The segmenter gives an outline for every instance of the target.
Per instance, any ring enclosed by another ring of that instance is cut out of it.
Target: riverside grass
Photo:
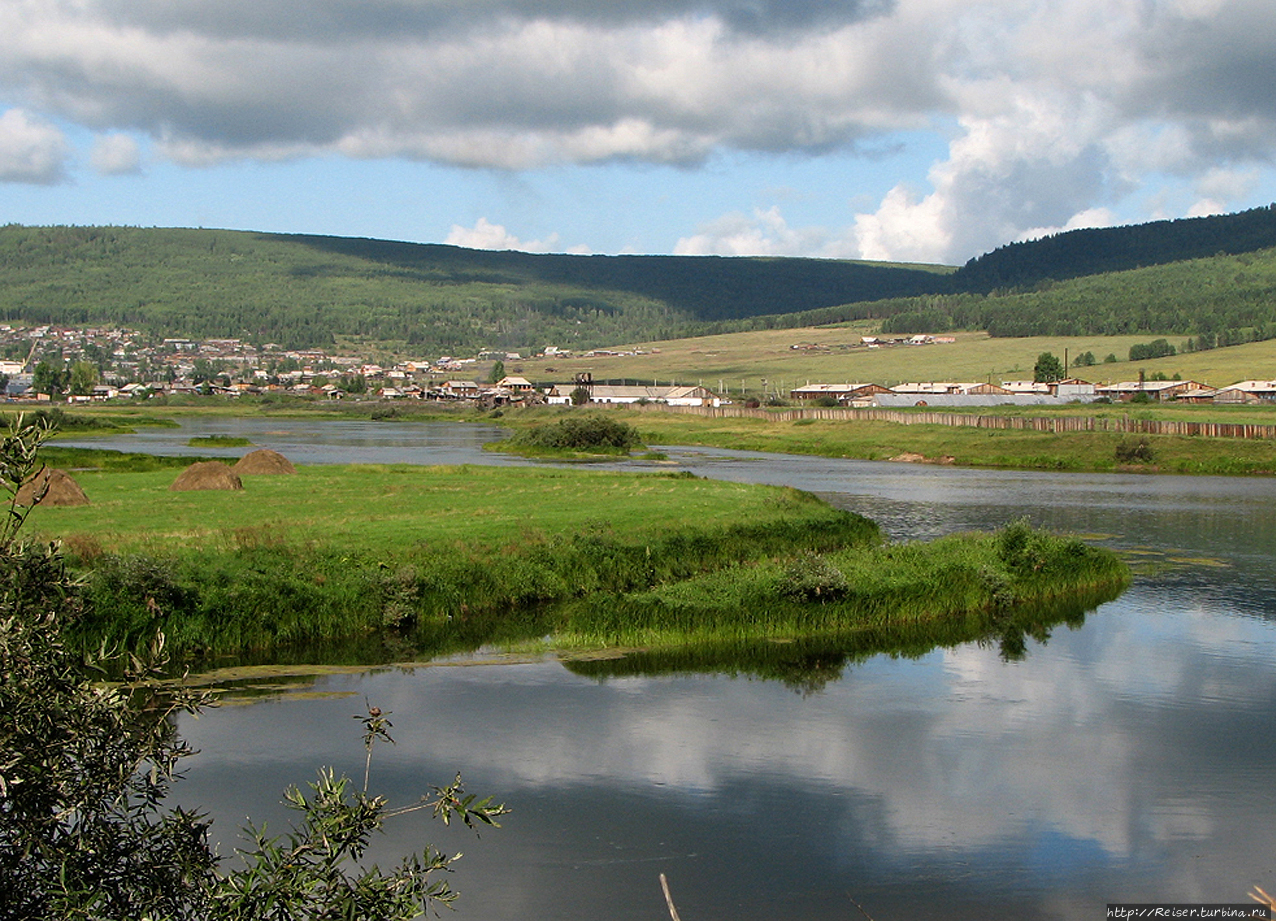
[[[880,539],[875,524],[794,489],[704,481],[687,475],[644,475],[488,467],[418,467],[406,466],[300,468],[297,476],[254,479],[242,493],[170,493],[172,471],[81,474],[92,503],[77,516],[62,515],[64,509],[36,508],[27,526],[44,539],[60,539],[72,563],[84,574],[94,614],[84,624],[85,640],[135,644],[162,628],[175,650],[199,655],[277,650],[285,647],[381,634],[427,646],[454,648],[461,636],[477,643],[543,635],[545,605],[586,594],[623,592],[797,550],[824,551]]]
[[[1112,598],[1128,584],[1129,570],[1114,554],[1073,538],[1046,534],[1017,521],[994,534],[958,534],[925,543],[850,546],[824,555],[733,567],[680,582],[632,593],[601,606],[586,600],[574,605],[559,641],[584,646],[620,646],[656,650],[684,645],[689,642],[732,645],[760,638],[838,636],[864,631],[879,633],[931,626],[976,635],[1013,619],[1016,608],[1042,606],[1090,593]],[[821,573],[830,590],[822,596],[811,591],[811,569]]]
[[[242,493],[170,493],[171,471],[81,474],[93,505],[77,509],[37,508],[28,523],[42,538],[58,538],[84,579],[92,614],[81,627],[82,642],[136,645],[161,628],[175,651],[197,659],[233,654],[245,661],[399,662],[421,653],[466,652],[485,644],[548,644],[561,650],[637,645],[660,646],[733,637],[804,637],[896,623],[962,620],[1029,600],[1120,583],[1125,569],[1114,556],[1073,541],[1055,542],[1024,528],[1019,541],[1032,549],[1030,567],[1017,565],[1004,537],[886,548],[874,523],[790,488],[736,484],[672,475],[477,467],[301,467],[297,476],[255,479]]]

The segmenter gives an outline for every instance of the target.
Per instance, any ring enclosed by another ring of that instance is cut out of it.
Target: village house
[[[1030,394],[1048,396],[1064,400],[1092,401],[1095,397],[1095,384],[1075,378],[1068,378],[1057,381],[1047,382],[1025,381],[1003,381],[1001,387],[1013,394]]]
[[[534,391],[535,387],[532,383],[523,377],[511,376],[506,376],[496,383],[496,388],[509,391],[515,394],[526,394]]]
[[[694,406],[721,406],[722,400],[703,386],[659,386],[609,385],[595,384],[586,386],[590,394],[590,402],[606,404],[661,403],[669,405]],[[571,394],[579,385],[556,385],[545,393],[549,404],[563,404],[571,402]]]
[[[1095,386],[1095,391],[1098,396],[1107,397],[1115,401],[1129,401],[1142,392],[1150,399],[1157,402],[1166,402],[1177,399],[1182,395],[1209,389],[1206,385],[1191,380],[1151,381],[1127,381]]]
[[[790,398],[799,401],[811,401],[823,398],[831,398],[844,405],[869,403],[878,394],[891,393],[890,389],[874,383],[847,383],[840,384],[810,383],[793,389],[789,393]]]
[[[1216,391],[1213,398],[1213,402],[1222,403],[1253,403],[1276,402],[1276,381],[1270,380],[1246,380]]]
[[[476,382],[460,380],[447,380],[438,389],[439,396],[444,399],[477,399],[481,392],[481,388]]]

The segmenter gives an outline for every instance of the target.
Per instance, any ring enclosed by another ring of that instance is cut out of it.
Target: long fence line
[[[774,410],[733,405],[717,407],[650,404],[642,408],[646,410],[698,415],[710,418],[754,418],[788,422],[805,420],[842,421],[879,421],[906,425],[923,424],[1010,430],[1026,430],[1058,434],[1074,432],[1108,432],[1124,434],[1167,435],[1252,439],[1276,439],[1276,425],[1136,419],[1125,416],[1083,416],[1037,417],[951,413],[927,411],[916,412],[877,408],[827,408],[817,407]]]

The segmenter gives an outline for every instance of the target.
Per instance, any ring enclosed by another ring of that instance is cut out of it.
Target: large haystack
[[[39,500],[39,505],[54,506],[76,506],[89,504],[89,500],[80,486],[69,474],[62,470],[46,467],[23,484],[18,491],[16,501],[18,505],[31,506],[42,491],[44,495]]]
[[[234,472],[240,475],[256,475],[295,474],[296,470],[293,464],[281,454],[270,449],[258,449],[242,457],[232,468]]]
[[[226,464],[216,461],[196,462],[185,469],[169,489],[175,491],[204,490],[239,490],[243,488],[242,482],[237,474]]]

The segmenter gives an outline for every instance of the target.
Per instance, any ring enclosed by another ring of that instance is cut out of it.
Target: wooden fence
[[[833,408],[807,407],[788,409],[768,409],[731,405],[719,407],[673,406],[655,403],[640,407],[644,410],[698,415],[710,418],[755,418],[786,422],[816,420],[840,422],[877,421],[908,425],[925,424],[1011,430],[1026,430],[1058,434],[1073,432],[1108,432],[1121,434],[1174,435],[1220,438],[1276,439],[1276,425],[1136,419],[1125,416],[1080,416],[1034,417],[1003,415],[981,415],[927,411],[908,411],[878,408]]]

